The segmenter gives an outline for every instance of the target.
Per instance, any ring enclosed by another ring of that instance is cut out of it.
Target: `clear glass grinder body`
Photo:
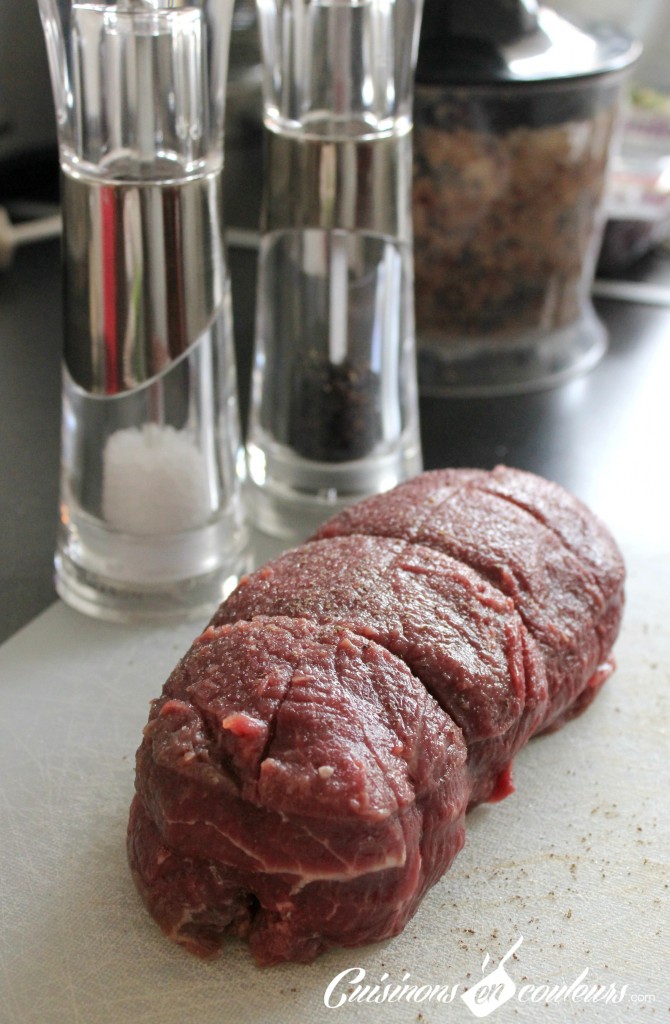
[[[60,528],[56,558],[56,587],[67,601],[87,613],[111,619],[205,612],[231,587],[244,564],[246,536],[240,497],[242,472],[229,285],[223,241],[221,184],[226,70],[233,0],[128,0],[105,4],[39,0],[51,70],[58,126],[62,176],[64,305],[63,417]]]
[[[421,469],[415,361],[411,211],[412,91],[421,0],[332,0],[328,2],[258,0],[264,72],[264,200],[258,274],[255,356],[247,453],[251,507],[257,525],[266,532],[289,538],[303,535],[335,509],[365,495],[386,489]]]

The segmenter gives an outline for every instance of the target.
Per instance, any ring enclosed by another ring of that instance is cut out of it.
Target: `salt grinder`
[[[241,506],[241,458],[228,274],[224,255],[221,193],[225,83],[233,0],[193,0],[186,6],[170,0],[128,0],[103,5],[57,0],[39,0],[47,45],[58,124],[62,183],[65,346],[63,373],[62,467],[56,581],[60,596],[80,610],[101,618],[121,619],[207,613],[235,583],[246,564],[246,535]]]

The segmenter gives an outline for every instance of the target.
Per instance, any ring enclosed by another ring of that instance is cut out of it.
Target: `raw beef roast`
[[[472,803],[489,798],[507,779],[510,759],[546,718],[547,691],[543,664],[512,602],[463,564],[424,546],[383,538],[354,535],[313,542],[289,552],[243,580],[237,590],[215,615],[213,624],[280,615],[340,624],[378,643],[402,659],[462,730],[467,747]]]
[[[360,503],[325,524],[315,538],[243,579],[175,669],[152,708],[137,759],[136,788],[128,830],[129,859],[140,893],[165,934],[203,957],[216,954],[226,934],[247,938],[258,964],[310,960],[332,945],[354,946],[397,935],[463,845],[465,810],[479,801],[500,799],[511,792],[511,762],[525,741],[583,711],[613,668],[611,653],[623,608],[622,558],[607,530],[584,506],[557,486],[527,473],[500,467],[493,471],[449,470],[426,473],[386,494]]]

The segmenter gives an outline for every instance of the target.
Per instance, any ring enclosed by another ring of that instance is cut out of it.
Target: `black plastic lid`
[[[472,84],[549,82],[599,75],[624,69],[636,60],[641,51],[641,45],[612,25],[602,24],[581,28],[549,8],[538,6],[534,0],[425,0],[416,77],[418,82],[429,84]]]

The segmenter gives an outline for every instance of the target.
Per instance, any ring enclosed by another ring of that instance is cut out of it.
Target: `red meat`
[[[153,706],[137,758],[136,789],[128,830],[128,856],[140,893],[165,934],[203,957],[216,954],[227,934],[248,939],[258,964],[311,960],[330,945],[353,946],[397,935],[462,846],[466,807],[510,794],[512,757],[532,735],[555,727],[584,710],[613,669],[612,650],[623,608],[623,562],[608,531],[582,504],[553,483],[500,466],[493,471],[448,470],[425,474],[334,518],[310,541],[243,580],[176,668]]]

